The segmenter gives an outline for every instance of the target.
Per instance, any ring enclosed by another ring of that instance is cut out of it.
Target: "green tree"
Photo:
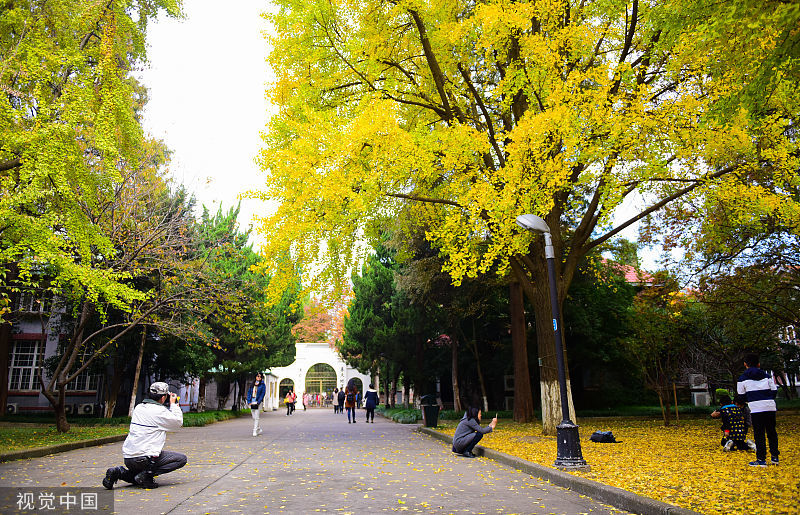
[[[661,406],[664,425],[668,426],[670,422],[670,394],[683,369],[686,348],[689,342],[685,329],[687,324],[684,318],[684,311],[686,307],[686,295],[680,292],[676,279],[665,273],[655,275],[655,285],[640,292],[634,300],[631,310],[633,332],[625,341],[625,349],[633,357],[632,361],[638,368],[647,386],[657,394]]]
[[[539,349],[544,432],[553,433],[561,418],[542,237],[520,232],[513,219],[523,213],[539,214],[551,227],[556,255],[558,299],[563,303],[582,257],[632,225],[680,199],[733,198],[744,191],[753,205],[759,198],[789,214],[798,212],[795,201],[757,187],[752,174],[770,175],[778,185],[796,182],[798,153],[788,128],[795,126],[798,103],[796,73],[797,5],[773,0],[764,5],[752,1],[727,12],[727,5],[701,0],[659,2],[583,1],[416,2],[375,0],[363,2],[284,1],[270,18],[276,28],[270,62],[278,77],[268,93],[279,109],[269,123],[260,165],[268,174],[265,190],[257,196],[282,204],[261,226],[268,258],[288,252],[306,269],[319,270],[309,288],[324,284],[344,287],[348,271],[364,256],[363,238],[377,239],[381,227],[424,220],[429,240],[446,258],[445,269],[456,282],[490,271],[512,274],[532,306]],[[524,346],[521,294],[512,297],[516,347]],[[617,209],[628,199],[639,199],[637,210],[622,218]],[[271,268],[277,280],[291,266]]]
[[[176,0],[88,2],[70,1],[53,3],[29,0],[3,3],[0,25],[0,88],[4,93],[0,106],[0,234],[0,268],[10,281],[50,264],[52,287],[78,282],[94,297],[104,297],[104,304],[121,308],[139,296],[125,285],[117,269],[97,267],[92,255],[113,253],[112,242],[90,216],[92,210],[108,203],[123,180],[120,170],[137,168],[143,139],[138,117],[146,97],[144,90],[131,76],[131,71],[145,60],[145,34],[148,20],[161,12],[177,17],[180,5]],[[7,299],[8,291],[4,288],[0,296]]]
[[[198,253],[210,262],[213,283],[230,289],[231,295],[224,306],[220,305],[205,319],[209,332],[214,335],[217,343],[214,347],[214,368],[205,370],[223,385],[233,383],[238,384],[235,409],[244,397],[244,386],[256,371],[263,371],[270,367],[288,365],[294,360],[295,350],[292,328],[297,324],[300,314],[294,309],[299,303],[300,286],[298,278],[282,292],[277,303],[270,302],[266,295],[271,278],[253,270],[261,260],[248,242],[249,232],[240,232],[237,223],[240,207],[236,206],[225,212],[220,208],[213,216],[204,208],[199,230],[201,237]],[[201,347],[198,351],[207,352]]]

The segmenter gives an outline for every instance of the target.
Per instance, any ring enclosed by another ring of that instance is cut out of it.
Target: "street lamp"
[[[585,469],[589,467],[582,455],[579,437],[578,426],[570,420],[567,392],[566,377],[562,344],[560,314],[555,272],[555,255],[549,226],[543,219],[532,214],[525,214],[516,217],[516,223],[524,229],[542,233],[545,241],[545,255],[547,263],[555,347],[557,360],[562,414],[562,421],[557,427],[557,457],[554,465],[558,468],[568,470]]]

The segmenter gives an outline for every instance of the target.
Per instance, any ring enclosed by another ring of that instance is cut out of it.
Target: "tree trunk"
[[[404,380],[403,385],[404,408],[408,409],[410,406],[410,384],[408,380]]]
[[[56,418],[56,427],[59,432],[64,433],[69,432],[70,429],[70,425],[67,420],[65,408],[66,404],[65,385],[59,384],[58,399],[56,405],[54,406]]]
[[[554,339],[553,318],[549,295],[549,291],[545,288],[536,288],[534,298],[531,303],[534,310],[538,353],[540,364],[540,376],[543,434],[548,435],[555,435],[557,426],[562,422],[562,416],[558,368]],[[562,331],[562,344],[567,390],[567,397],[570,418],[573,422],[577,422],[572,399],[571,386],[566,349]],[[547,279],[545,275],[541,280],[547,285]],[[560,311],[564,303],[559,299]]]
[[[10,359],[12,340],[11,341],[12,330],[12,326],[9,320],[3,321],[0,316],[0,408],[3,410],[0,413],[5,414],[7,408]],[[12,263],[6,266],[6,274],[4,287],[0,288],[0,292],[5,292],[8,296],[12,313],[16,305],[17,296],[8,285],[17,278],[17,265]]]
[[[544,254],[544,243],[542,238],[538,238],[531,244],[531,254],[510,260],[515,279],[519,281],[534,313],[539,361],[543,431],[544,435],[556,435],[556,429],[562,418],[560,391],[558,376],[558,367],[555,349],[552,306],[550,302],[548,270]],[[563,313],[563,303],[569,283],[569,279],[574,271],[574,262],[568,269],[563,271],[569,277],[565,280],[562,274],[560,259],[555,259],[559,311]],[[564,343],[562,330],[562,344],[570,420],[577,422],[573,405],[566,347]],[[561,254],[560,236],[554,232],[553,239],[557,256]],[[550,213],[547,222],[552,226],[558,225],[558,214]],[[512,341],[513,339],[513,320],[512,322]]]
[[[657,388],[656,391],[659,401],[662,414],[662,418],[665,426],[669,426],[669,420],[666,414],[663,399],[662,393],[660,388]]]
[[[8,398],[8,389],[9,379],[8,374],[10,365],[11,343],[11,331],[12,327],[10,323],[4,322],[0,324],[0,406],[2,413],[6,413],[7,402]]]
[[[104,417],[109,418],[113,417],[118,395],[124,374],[124,366],[120,367],[120,361],[119,352],[117,352],[112,362],[112,369],[113,373],[109,381],[106,382],[105,399],[105,408]]]
[[[483,406],[482,405],[483,412],[488,412],[488,398],[483,374],[482,373],[482,369],[478,352],[477,343],[474,338],[474,330],[473,333],[473,340],[471,341],[472,345],[471,345],[475,359],[476,366]]]
[[[525,318],[523,300],[523,293],[521,285],[518,281],[511,281],[510,286],[510,307],[513,363],[514,371],[514,398],[513,415],[515,421],[523,423],[530,422],[534,417],[534,410],[530,379],[530,371],[528,361],[528,355]]]
[[[201,376],[199,380],[199,388],[198,397],[197,412],[204,412],[206,403],[206,388],[207,382],[205,377]]]
[[[676,387],[675,382],[672,383],[673,391],[673,395],[675,407],[676,420],[676,424],[680,426],[679,417],[679,412],[677,396]]]
[[[457,337],[451,336],[451,360],[452,362],[451,367],[452,371],[451,376],[454,400],[454,410],[458,412],[462,410],[459,386],[458,381],[458,342]]]
[[[396,403],[397,383],[397,378],[393,378],[391,382],[391,388],[390,392],[391,398],[391,408],[395,408]]]
[[[129,408],[128,416],[132,416],[136,404],[136,400],[140,375],[142,364],[147,332],[146,326],[142,326],[142,331],[138,356],[135,371]]]
[[[217,392],[218,410],[223,410],[225,406],[230,395],[230,382],[227,380],[223,380],[221,379],[217,381]]]

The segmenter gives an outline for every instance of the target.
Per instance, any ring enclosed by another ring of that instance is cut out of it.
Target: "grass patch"
[[[755,459],[754,453],[738,451],[724,453],[720,445],[720,423],[707,417],[682,419],[680,425],[663,426],[660,416],[648,418],[595,418],[579,420],[583,456],[591,467],[589,472],[570,472],[575,475],[617,487],[645,496],[711,515],[734,513],[797,513],[797,500],[800,496],[800,415],[778,411],[777,423],[781,465],[765,468],[749,467],[747,463]],[[486,435],[479,445],[546,466],[552,466],[556,456],[556,438],[542,435],[540,423],[519,424],[509,420],[500,422],[495,431]],[[589,437],[595,430],[611,430],[621,444],[597,444],[589,441]],[[444,420],[437,429],[452,436],[457,422]]]
[[[70,431],[66,433],[57,432],[52,416],[32,415],[25,416],[10,416],[2,417],[2,422],[37,424],[41,424],[46,427],[21,426],[17,427],[0,427],[0,448],[4,452],[48,446],[64,443],[116,435],[123,435],[128,433],[130,421],[130,417],[116,417],[107,419],[84,417],[67,418],[71,426]],[[228,410],[213,410],[200,413],[189,412],[184,414],[184,420],[183,427],[200,427],[219,421],[227,420],[239,417],[244,412],[236,412]]]
[[[77,441],[93,439],[109,436],[127,434],[129,426],[73,426],[69,432],[60,434],[55,427],[6,427],[0,428],[0,448],[7,452],[48,446]]]

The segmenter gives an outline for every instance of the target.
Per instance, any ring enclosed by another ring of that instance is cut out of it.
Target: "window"
[[[71,391],[97,391],[98,380],[99,376],[95,374],[90,375],[89,370],[93,366],[89,366],[83,371],[72,381],[67,384],[66,390]],[[83,353],[83,355],[76,360],[77,364],[73,370],[73,371],[79,367],[93,355],[94,351],[90,349],[86,349]]]
[[[13,345],[10,363],[9,378],[9,390],[39,390],[39,383],[37,377],[37,369],[42,364],[44,347],[40,339],[19,339],[13,341]]]
[[[42,297],[38,296],[31,292],[21,293],[19,298],[19,302],[17,306],[18,311],[22,312],[41,313],[49,312],[52,307],[52,299],[48,298],[49,294]]]

